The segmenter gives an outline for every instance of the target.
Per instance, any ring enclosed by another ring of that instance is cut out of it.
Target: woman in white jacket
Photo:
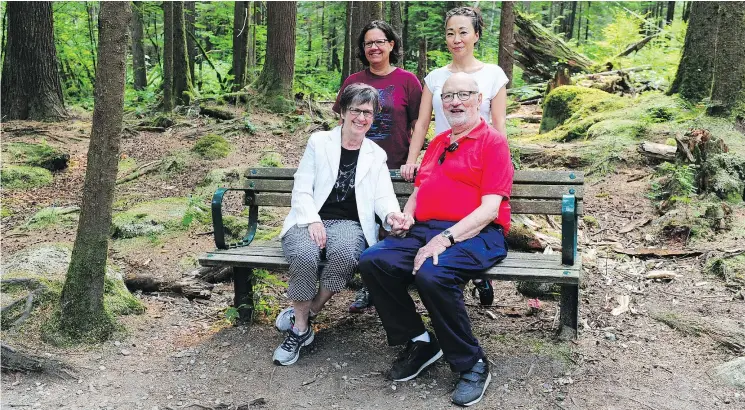
[[[275,324],[279,330],[286,333],[286,338],[274,352],[273,361],[280,366],[296,363],[301,348],[310,344],[315,337],[310,321],[333,295],[343,289],[356,269],[360,254],[368,246],[377,243],[376,214],[392,234],[399,234],[413,222],[412,218],[403,215],[395,195],[386,162],[385,151],[365,137],[379,108],[378,91],[371,86],[358,83],[346,87],[340,99],[342,125],[330,131],[314,133],[310,138],[294,178],[291,209],[281,232],[283,251],[290,264],[290,278],[287,295],[293,304],[278,314]],[[326,263],[319,273],[319,264],[325,253]]]

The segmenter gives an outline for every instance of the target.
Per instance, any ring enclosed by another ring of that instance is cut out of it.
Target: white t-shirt
[[[491,117],[490,113],[491,105],[491,101],[503,86],[507,84],[508,80],[502,69],[498,65],[492,64],[485,64],[483,68],[478,71],[467,74],[476,81],[483,96],[481,105],[479,109],[481,117],[485,119],[488,124],[491,124]],[[442,87],[446,80],[453,74],[445,66],[431,71],[424,79],[426,85],[432,93],[433,97],[432,101],[435,117],[435,134],[437,135],[451,128],[444,115],[443,106],[441,98]]]

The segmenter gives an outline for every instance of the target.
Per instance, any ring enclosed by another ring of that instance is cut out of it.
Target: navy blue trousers
[[[420,296],[430,316],[433,327],[447,361],[453,370],[458,372],[470,369],[484,354],[472,331],[463,296],[463,286],[478,273],[493,266],[506,256],[507,248],[502,228],[491,223],[476,236],[452,246],[438,256],[438,265],[434,265],[432,258],[428,258],[416,275],[412,275],[414,259],[419,249],[444,230],[452,226],[455,222],[439,221],[429,221],[415,224],[405,238],[389,236],[363,252],[360,258],[359,267],[364,283],[368,287],[386,333],[389,345],[400,345],[425,332],[425,327],[407,288],[412,283],[416,284]]]

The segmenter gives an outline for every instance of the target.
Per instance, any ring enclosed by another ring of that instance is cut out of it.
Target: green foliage
[[[625,101],[617,96],[602,91],[584,87],[574,86],[564,86],[554,89],[546,98],[543,105],[543,115],[539,132],[544,133],[552,130],[557,127],[569,122],[575,122],[588,116],[600,112],[611,111],[619,109],[625,106]]]
[[[279,153],[275,152],[267,152],[260,158],[259,165],[262,167],[282,167],[282,157]]]
[[[671,205],[679,202],[688,203],[697,190],[695,182],[695,166],[684,164],[676,164],[665,162],[659,166],[656,172],[658,179],[652,183],[651,198],[656,200],[665,201]]]
[[[286,289],[288,284],[266,270],[262,269],[255,269],[253,278],[254,284],[255,312],[269,318],[275,317],[279,312],[280,306],[275,288]]]
[[[49,226],[62,225],[69,227],[73,226],[77,222],[79,215],[79,208],[75,207],[49,207],[41,210],[32,216],[25,226],[26,229],[43,229],[49,227]]]
[[[214,134],[209,134],[199,139],[196,143],[192,150],[203,157],[209,159],[217,159],[227,157],[231,150],[231,147],[227,140],[221,136]]]
[[[43,186],[51,184],[53,180],[52,173],[48,170],[40,167],[24,166],[8,165],[1,168],[0,173],[0,180],[4,189],[29,189]]]
[[[706,264],[704,271],[709,274],[716,276],[728,282],[735,281],[745,285],[745,255],[740,254],[740,255],[711,258]]]
[[[55,169],[54,164],[62,161],[66,162],[70,156],[51,146],[44,141],[40,144],[36,144],[21,142],[12,142],[5,145],[6,161],[17,164],[44,168],[51,170]]]

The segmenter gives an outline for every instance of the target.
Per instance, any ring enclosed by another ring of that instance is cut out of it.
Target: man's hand
[[[438,255],[445,251],[449,247],[450,243],[449,239],[441,235],[437,235],[428,242],[424,247],[420,248],[414,260],[414,267],[413,272],[414,276],[429,256],[433,258],[433,264],[438,265]]]
[[[403,178],[407,181],[413,181],[414,179],[415,174],[419,167],[419,165],[417,164],[405,164],[400,167],[400,171]]]
[[[386,218],[386,222],[391,226],[391,234],[397,236],[404,236],[414,223],[413,217],[409,214],[398,212],[390,212]]]
[[[325,228],[322,222],[315,222],[308,225],[308,230],[311,238],[321,249],[325,248],[326,242],[327,237]]]

